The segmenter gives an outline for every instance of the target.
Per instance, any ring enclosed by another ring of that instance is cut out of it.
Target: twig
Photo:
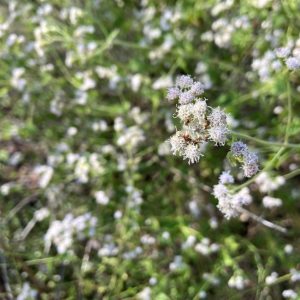
[[[287,233],[287,229],[279,225],[273,223],[251,212],[244,208],[240,207],[237,210],[241,213],[243,213],[257,222],[262,224],[263,225],[267,227],[278,231],[282,233]]]
[[[232,131],[229,132],[234,135],[240,137],[256,142],[256,143],[268,146],[281,147],[287,148],[291,148],[300,149],[300,144],[295,144],[284,142],[285,143],[277,142],[273,142],[253,137],[246,134],[230,130]]]
[[[34,200],[38,194],[39,193],[36,193],[32,195],[25,198],[18,203],[9,213],[5,221],[7,222],[8,221],[12,219],[15,215],[16,214],[25,206]]]

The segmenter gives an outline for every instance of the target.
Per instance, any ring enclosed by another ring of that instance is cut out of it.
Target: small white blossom
[[[171,147],[171,151],[174,155],[178,154],[181,155],[185,152],[184,151],[186,144],[184,138],[181,136],[179,131],[174,135],[169,139],[169,140]]]
[[[177,86],[182,89],[188,88],[192,86],[193,84],[193,78],[192,80],[191,76],[187,75],[183,75],[179,76],[176,80],[176,86]]]
[[[273,272],[268,276],[266,277],[265,282],[267,285],[271,285],[272,284],[276,281],[278,277],[278,273],[277,272]]]
[[[226,127],[216,126],[217,127],[212,127],[208,129],[209,137],[214,143],[215,141],[215,145],[220,145],[224,146],[228,138],[228,130]]]
[[[223,171],[219,178],[219,182],[222,184],[230,184],[234,183],[234,179],[232,175],[231,176],[230,171]]]
[[[269,196],[265,196],[263,199],[263,206],[266,208],[273,208],[280,207],[282,204],[282,200],[278,198],[276,198]]]
[[[194,94],[190,91],[184,91],[186,92],[182,92],[179,97],[179,103],[182,104],[187,104],[192,102],[195,98]]]
[[[209,122],[210,120],[210,125],[214,127],[222,127],[227,125],[227,115],[223,110],[218,107],[217,108],[213,108],[209,116],[208,117]]]
[[[290,57],[286,59],[286,64],[289,70],[295,70],[300,68],[300,59],[295,57]]]
[[[288,57],[289,53],[290,55],[291,50],[289,48],[285,47],[280,47],[282,48],[278,48],[275,50],[277,57],[282,58],[284,58]]]
[[[298,294],[293,290],[291,289],[286,289],[288,290],[284,290],[282,293],[283,298],[290,299],[297,299]]]
[[[242,157],[248,150],[248,149],[247,145],[240,141],[236,141],[238,142],[234,142],[231,146],[231,152],[234,157]]]
[[[173,101],[179,98],[180,94],[180,90],[176,87],[170,87],[168,90],[166,98],[168,99],[166,100]]]
[[[198,145],[188,144],[190,145],[187,145],[184,151],[183,158],[183,159],[187,159],[189,164],[198,162],[199,161],[201,156],[203,156],[203,153],[202,155],[201,150]]]
[[[95,195],[96,201],[97,203],[103,205],[107,205],[109,202],[109,198],[104,191],[98,191],[94,193],[96,194]]]

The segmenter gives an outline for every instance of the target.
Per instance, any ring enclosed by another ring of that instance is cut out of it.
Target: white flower
[[[234,183],[234,179],[232,175],[231,176],[230,171],[223,171],[219,178],[219,183],[224,184],[229,184]]]
[[[296,269],[291,269],[291,275],[292,273],[291,280],[293,282],[295,282],[300,281],[300,271],[294,270]]]
[[[228,282],[228,286],[231,288],[236,288],[238,290],[242,290],[247,286],[248,282],[248,280],[240,275],[235,275],[231,277]]]
[[[199,82],[194,82],[192,86],[191,87],[190,91],[196,96],[199,96],[204,93],[204,91],[203,84]]]
[[[267,285],[271,285],[272,284],[276,281],[278,277],[278,273],[277,272],[273,272],[268,276],[266,277],[265,282]]]
[[[251,177],[257,173],[259,169],[258,164],[258,157],[256,153],[247,151],[243,154],[243,169],[245,177]]]
[[[282,58],[284,58],[288,57],[289,53],[290,55],[291,50],[289,48],[285,47],[280,47],[282,48],[278,48],[275,50],[277,57]]]
[[[248,164],[244,164],[243,166],[244,176],[249,178],[256,174],[259,170],[259,168],[257,164],[258,163],[252,163]]]
[[[292,253],[294,249],[292,245],[291,244],[287,244],[286,246],[285,244],[284,251],[286,254],[291,254]]]
[[[166,100],[173,101],[179,98],[180,92],[180,90],[176,87],[170,87],[168,90],[166,98],[168,99]]]
[[[48,217],[50,214],[50,212],[48,208],[42,208],[40,209],[36,211],[35,211],[34,215],[34,219],[37,221],[41,221]]]
[[[184,139],[181,135],[179,131],[174,135],[169,139],[169,140],[171,147],[171,151],[173,154],[174,155],[178,154],[181,155],[183,154],[186,144]]]
[[[191,120],[192,115],[193,117],[194,109],[194,105],[191,103],[184,105],[180,105],[177,107],[177,111],[176,116],[183,122],[188,122],[186,121]]]
[[[208,129],[209,136],[210,140],[212,140],[217,145],[225,145],[226,142],[228,138],[228,130],[226,127],[216,126],[217,127],[212,127]]]
[[[291,289],[287,289],[289,290],[284,290],[282,293],[283,298],[293,299],[297,299],[298,294],[293,290]]]
[[[97,203],[102,205],[106,205],[108,204],[110,199],[109,198],[104,191],[98,191],[94,193],[96,200]]]
[[[183,158],[183,159],[187,159],[189,164],[194,163],[199,161],[201,156],[204,155],[201,152],[201,150],[198,145],[188,144],[190,145],[187,145],[184,151]]]
[[[206,113],[207,107],[206,101],[200,100],[197,100],[193,106],[193,114],[196,120],[201,121],[204,119]]]
[[[223,127],[227,125],[227,115],[221,108],[217,107],[218,108],[213,108],[209,116],[208,117],[209,122],[210,120],[210,125],[213,127]]]
[[[192,80],[191,76],[187,75],[182,75],[178,77],[177,76],[176,82],[176,86],[177,86],[182,89],[191,87],[193,84],[193,78]]]
[[[44,188],[46,188],[48,185],[53,175],[54,171],[52,167],[45,165],[39,165],[41,166],[37,166],[34,168],[34,172],[39,178],[38,183],[39,187]]]
[[[282,200],[278,198],[276,198],[269,196],[265,196],[263,199],[263,206],[266,208],[271,208],[280,207],[282,204]]]
[[[274,178],[271,178],[269,174],[266,172],[262,172],[256,177],[255,182],[257,185],[260,192],[264,193],[268,193],[276,190],[285,183],[285,178],[282,176],[278,176]]]
[[[242,189],[237,193],[232,196],[232,200],[235,204],[239,206],[248,205],[252,202],[252,197],[251,197],[249,189],[246,187],[245,187]]]
[[[226,198],[227,197],[229,192],[227,188],[224,184],[217,184],[219,185],[215,185],[213,189],[213,195],[218,199],[222,198]]]
[[[182,92],[179,97],[179,103],[182,104],[187,104],[192,102],[195,98],[194,94],[190,91],[184,91],[186,92]]]
[[[286,64],[289,70],[295,70],[300,68],[300,59],[295,57],[290,57],[286,59]]]
[[[151,289],[149,287],[145,287],[137,296],[137,299],[142,300],[151,300]]]

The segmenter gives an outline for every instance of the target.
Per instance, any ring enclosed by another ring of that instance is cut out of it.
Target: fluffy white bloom
[[[225,197],[223,198],[219,198],[218,200],[218,204],[217,206],[220,211],[224,214],[225,218],[229,219],[233,217],[235,217],[239,215],[238,209],[239,207],[238,203],[234,202],[231,197]]]
[[[286,254],[291,254],[292,253],[294,249],[292,245],[291,244],[287,244],[286,246],[285,244],[284,251]]]
[[[92,217],[90,213],[86,213],[75,218],[72,214],[67,214],[62,221],[55,220],[51,223],[49,228],[47,232],[44,237],[45,245],[46,252],[48,252],[53,243],[56,247],[57,251],[61,254],[71,251],[72,246],[74,237],[81,239],[85,236],[93,236],[95,232],[95,227],[97,223],[97,219],[94,217]],[[88,230],[88,232],[84,231]]]
[[[194,82],[192,86],[191,87],[190,91],[195,95],[193,96],[199,96],[204,93],[204,91],[203,84],[199,82]]]
[[[282,293],[283,298],[290,299],[297,299],[298,294],[293,290],[291,289],[286,289],[288,290],[284,290]]]
[[[225,145],[226,142],[228,138],[228,129],[225,127],[218,126],[214,127],[214,126],[208,129],[208,130],[210,141],[211,139],[214,143],[215,141],[215,145]]]
[[[258,164],[258,157],[256,153],[252,152],[246,151],[243,156],[243,169],[245,177],[251,177],[257,173],[259,169]]]
[[[193,112],[194,118],[198,120],[198,121],[202,121],[204,118],[206,113],[207,107],[206,101],[202,100],[197,100],[193,106]]]
[[[192,118],[194,113],[194,105],[192,103],[188,103],[190,104],[180,105],[177,107],[177,111],[176,115],[181,121],[186,122]]]
[[[275,50],[277,57],[281,58],[285,58],[289,56],[287,55],[289,55],[291,51],[290,48],[284,47],[280,47],[282,48],[278,48]]]
[[[106,205],[108,204],[110,199],[109,198],[104,191],[99,191],[95,192],[95,198],[97,203],[102,205]]]
[[[37,221],[41,221],[48,217],[50,214],[50,212],[48,208],[42,208],[40,209],[36,211],[35,211],[34,215],[34,219]]]
[[[269,174],[266,172],[262,172],[256,177],[255,182],[257,185],[260,192],[264,193],[268,193],[276,190],[285,183],[285,178],[282,176],[278,176],[274,178],[271,178]]]
[[[196,237],[192,235],[189,235],[187,239],[182,245],[182,247],[181,245],[182,249],[187,249],[192,247],[192,245],[193,247],[196,241]]]
[[[190,91],[184,91],[186,92],[182,92],[179,97],[179,103],[182,104],[186,104],[190,103],[195,99],[195,95]]]
[[[232,200],[235,204],[239,206],[248,205],[252,202],[252,196],[250,194],[250,190],[246,187],[245,187],[242,189],[237,193],[233,195],[232,196]]]
[[[300,271],[298,271],[295,269],[291,269],[291,275],[292,273],[291,280],[292,282],[296,282],[300,281]]]
[[[240,275],[235,275],[231,277],[228,282],[228,286],[231,288],[234,288],[238,290],[242,290],[247,286],[249,281],[247,279]]]
[[[187,145],[184,151],[183,158],[183,159],[187,159],[189,164],[198,162],[203,154],[202,155],[201,150],[199,146],[197,145],[190,144],[188,145]]]
[[[159,78],[153,83],[153,86],[152,84],[153,89],[157,90],[167,88],[171,86],[172,84],[172,80],[170,76],[163,76]]]
[[[222,198],[226,198],[227,197],[229,192],[227,188],[224,184],[217,184],[219,185],[215,185],[213,189],[213,195],[218,199]]]
[[[231,152],[234,157],[242,157],[248,150],[248,148],[246,144],[240,141],[236,141],[238,142],[234,142],[231,146]]]
[[[145,138],[143,130],[137,126],[132,126],[128,128],[125,128],[117,140],[117,145],[120,146],[124,146],[129,148],[130,149],[134,149],[141,143],[145,140]]]
[[[245,177],[248,177],[249,178],[253,176],[259,171],[259,167],[258,167],[257,163],[250,163],[248,164],[244,164],[242,168],[243,168],[244,173]]]
[[[276,281],[278,277],[278,273],[277,272],[273,272],[268,276],[266,277],[265,282],[267,285],[271,285],[272,284]]]
[[[173,101],[179,98],[180,94],[180,90],[176,87],[170,87],[168,90],[166,98],[168,99],[166,100]]]
[[[230,171],[223,171],[219,178],[219,183],[224,184],[229,184],[234,183],[234,179],[232,175],[231,176]]]
[[[177,133],[172,136],[169,140],[171,147],[171,151],[174,155],[178,154],[182,155],[186,146],[185,140],[184,139],[181,135],[181,133],[179,130]]]
[[[115,245],[116,244],[112,242],[108,242],[104,244],[103,245],[99,250],[98,253],[99,258],[100,257],[111,257],[117,255],[119,252],[119,248]]]
[[[282,200],[278,198],[276,198],[269,196],[265,196],[263,199],[263,206],[266,208],[271,208],[280,207],[282,204]]]
[[[54,171],[52,167],[51,166],[43,165],[39,165],[41,166],[37,166],[34,168],[34,172],[38,177],[38,183],[39,187],[44,188],[46,188],[52,178]]]
[[[137,299],[140,300],[149,300],[153,299],[151,297],[151,289],[149,287],[145,287],[137,296]]]
[[[22,287],[22,289],[21,291],[16,298],[16,300],[23,300],[32,299],[36,299],[38,295],[38,292],[34,289],[30,287],[29,283],[25,282]]]
[[[289,70],[295,70],[300,68],[300,59],[296,57],[290,57],[286,59],[286,64]]]
[[[227,219],[238,216],[239,214],[239,208],[245,205],[249,205],[252,201],[252,196],[251,198],[250,192],[248,188],[244,188],[237,193],[232,195],[224,184],[219,183],[219,184],[214,186],[213,190],[213,194],[218,200],[218,206],[217,204],[218,209],[222,212]]]
[[[178,255],[177,254],[174,258],[174,259],[169,265],[170,272],[171,271],[176,271],[178,269],[182,268],[184,264],[183,261],[182,256]]]
[[[176,82],[176,86],[177,86],[182,89],[188,88],[192,86],[193,84],[193,78],[192,80],[191,76],[187,75],[182,75],[178,77],[177,76]]]
[[[209,122],[210,120],[210,125],[214,127],[222,127],[227,125],[227,115],[221,108],[217,107],[218,108],[213,108],[209,116],[208,117]]]

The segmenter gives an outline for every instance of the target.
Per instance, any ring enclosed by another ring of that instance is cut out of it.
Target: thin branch
[[[236,136],[239,137],[244,138],[248,140],[250,140],[262,145],[278,147],[291,148],[300,149],[300,144],[284,143],[278,142],[274,142],[268,141],[253,137],[243,133],[238,132],[231,130],[231,134]]]
[[[267,227],[278,231],[282,233],[287,233],[287,229],[279,225],[273,223],[251,212],[244,208],[240,207],[239,206],[238,211],[241,213],[246,214],[246,215],[254,220],[259,223]]]

